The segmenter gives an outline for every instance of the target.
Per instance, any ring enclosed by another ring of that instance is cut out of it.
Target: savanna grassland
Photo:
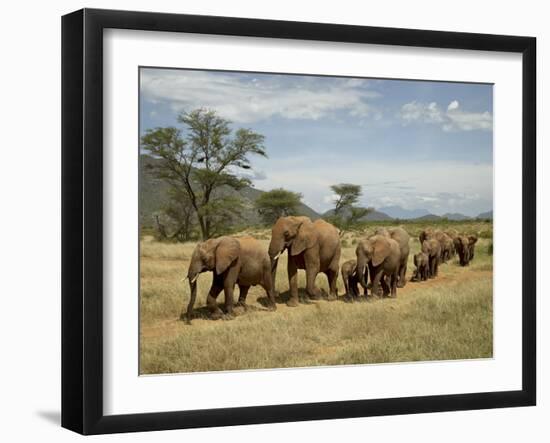
[[[483,358],[492,357],[493,329],[493,291],[492,256],[489,251],[492,246],[492,223],[479,221],[453,222],[450,226],[435,222],[402,224],[411,236],[407,281],[414,270],[413,256],[420,248],[417,234],[426,227],[453,228],[464,234],[476,233],[479,237],[473,262],[467,267],[458,266],[458,256],[440,266],[438,278],[423,282],[407,282],[406,287],[398,290],[396,299],[373,299],[367,302],[345,303],[342,279],[338,278],[339,301],[308,301],[305,295],[305,271],[299,271],[299,285],[302,302],[297,308],[287,308],[288,288],[285,256],[280,260],[276,282],[278,297],[277,312],[269,312],[265,306],[266,297],[262,287],[252,287],[247,297],[248,311],[238,311],[234,320],[208,320],[205,304],[212,277],[210,273],[201,274],[198,280],[198,292],[194,319],[191,326],[178,319],[183,307],[187,305],[190,296],[188,282],[183,280],[195,243],[160,243],[148,234],[141,238],[140,349],[140,373],[145,374],[330,365]],[[370,234],[379,226],[389,224],[372,222],[363,230],[343,235],[341,263],[354,257],[357,240]],[[271,230],[257,229],[241,233],[256,237],[268,247]],[[327,293],[328,285],[325,274],[320,274],[315,282]],[[217,300],[223,304],[223,292]]]

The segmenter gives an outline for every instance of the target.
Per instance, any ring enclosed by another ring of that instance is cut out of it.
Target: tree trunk
[[[198,215],[197,215],[201,231],[202,240],[204,241],[208,239],[209,237],[208,229],[206,223],[204,216]]]

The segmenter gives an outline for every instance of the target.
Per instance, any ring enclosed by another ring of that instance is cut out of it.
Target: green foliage
[[[350,208],[356,203],[357,203],[362,193],[360,185],[349,184],[345,183],[340,183],[342,184],[332,185],[331,188],[335,195],[335,205],[334,214],[339,215],[342,210],[346,208]]]
[[[332,216],[327,217],[327,221],[333,224],[340,229],[341,234],[352,229],[356,229],[361,219],[374,210],[373,208],[366,208],[353,206],[358,202],[361,195],[362,195],[361,186],[352,184],[342,183],[343,184],[332,185],[331,189],[336,196],[334,200],[335,206]]]
[[[491,225],[489,228],[480,230],[478,234],[479,239],[480,238],[491,239],[493,238],[493,230]]]
[[[199,215],[208,220],[209,224],[209,232],[211,237],[214,237],[226,234],[232,232],[231,226],[235,220],[240,218],[243,208],[243,203],[241,198],[236,196],[225,196],[224,198],[214,199],[200,208]]]
[[[257,198],[255,202],[255,206],[258,212],[266,224],[273,224],[279,217],[292,215],[296,215],[301,202],[302,194],[279,188],[264,193]]]
[[[230,122],[218,116],[214,110],[198,109],[190,112],[183,112],[178,118],[178,122],[184,124],[185,132],[173,127],[157,128],[148,131],[141,137],[141,147],[153,156],[163,160],[150,166],[156,176],[169,184],[174,194],[186,197],[182,200],[194,213],[203,239],[207,239],[217,232],[221,232],[221,226],[228,223],[228,214],[235,214],[240,206],[234,199],[228,199],[220,193],[216,191],[223,187],[239,190],[250,184],[250,180],[237,175],[235,169],[251,169],[249,155],[267,156],[263,144],[264,136],[249,129],[241,128],[232,133]],[[172,199],[168,211],[177,219],[182,206]]]

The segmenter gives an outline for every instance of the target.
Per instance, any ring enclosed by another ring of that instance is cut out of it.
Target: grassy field
[[[269,312],[264,306],[265,294],[260,287],[251,287],[247,300],[250,308],[230,320],[208,320],[205,307],[206,295],[211,283],[211,274],[205,273],[199,277],[195,319],[191,326],[178,319],[189,298],[189,286],[183,279],[195,244],[159,243],[147,234],[141,239],[140,350],[140,373],[147,374],[328,365],[481,358],[491,357],[493,339],[492,256],[487,253],[492,241],[492,223],[472,221],[448,225],[462,233],[478,233],[475,260],[467,267],[459,267],[456,258],[440,266],[440,274],[436,279],[418,283],[409,281],[404,289],[398,289],[397,299],[383,299],[351,304],[343,302],[343,282],[338,278],[339,300],[331,302],[324,300],[301,303],[297,308],[289,308],[284,303],[288,295],[285,256],[279,263],[276,286],[280,293],[277,312]],[[354,257],[357,240],[373,232],[379,225],[372,222],[368,230],[347,233],[343,236],[341,262]],[[407,276],[409,280],[413,269],[412,255],[419,250],[418,233],[427,226],[447,228],[436,223],[408,223],[403,225],[411,235],[411,251]],[[253,230],[245,233],[253,235],[268,246],[270,230]],[[317,284],[328,293],[327,278],[322,274],[317,277]],[[300,295],[304,294],[305,272],[299,271]],[[218,299],[223,303],[223,292]]]

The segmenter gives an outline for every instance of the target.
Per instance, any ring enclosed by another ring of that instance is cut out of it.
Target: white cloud
[[[400,113],[400,117],[407,123],[417,121],[428,123],[441,123],[444,119],[443,114],[435,102],[425,104],[414,101],[413,102],[407,103],[402,106]]]
[[[459,102],[456,100],[454,100],[448,105],[447,110],[450,111],[457,109],[459,106]]]
[[[462,110],[458,101],[454,100],[449,103],[445,112],[435,102],[427,103],[422,103],[414,101],[403,105],[400,110],[399,115],[405,125],[418,122],[432,124],[439,124],[443,130],[447,132],[454,131],[492,130],[493,124],[492,114],[487,111],[479,113],[473,112],[467,112]]]
[[[460,130],[466,131],[479,130],[492,130],[493,121],[492,116],[489,112],[477,113],[471,113],[462,111],[459,107],[459,103],[455,100],[449,104],[447,115],[449,122],[443,126],[443,130],[447,131]]]
[[[373,113],[371,101],[380,94],[367,88],[368,80],[354,79],[322,79],[310,77],[293,77],[287,76],[279,78],[275,76],[249,78],[229,73],[213,73],[202,71],[168,70],[144,70],[141,77],[141,87],[145,98],[151,102],[168,101],[175,111],[203,107],[216,109],[222,116],[235,122],[248,123],[276,116],[287,118],[315,120],[328,116],[338,111],[343,111],[354,117],[365,118]]]

